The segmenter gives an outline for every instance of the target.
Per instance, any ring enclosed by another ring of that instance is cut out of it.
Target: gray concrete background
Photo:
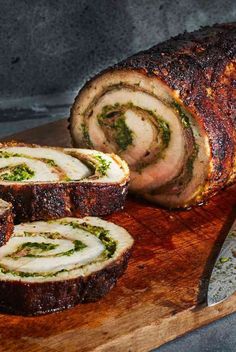
[[[220,22],[234,21],[236,17],[236,0],[230,0],[123,0],[9,0],[0,0],[1,9],[0,14],[0,95],[1,99],[53,94],[77,89],[90,77],[103,68],[139,50],[147,48],[157,43],[186,30],[194,30],[200,26]]]
[[[1,69],[0,76],[1,83],[0,90],[0,95],[4,97],[13,97],[50,94],[78,88],[84,80],[108,65],[141,49],[147,48],[156,43],[185,30],[192,30],[197,28],[201,25],[212,24],[216,22],[233,21],[236,15],[236,2],[232,0],[213,0],[209,1],[203,0],[156,0],[49,0],[1,0],[0,23],[0,43],[1,47],[0,64]]]
[[[0,137],[15,132],[66,116],[76,91],[87,79],[100,70],[135,52],[149,47],[185,30],[193,30],[202,25],[208,25],[218,22],[236,21],[236,0],[230,0],[155,0],[25,0],[0,0],[0,122]],[[236,314],[209,325],[163,346],[155,351],[163,352],[236,352]]]

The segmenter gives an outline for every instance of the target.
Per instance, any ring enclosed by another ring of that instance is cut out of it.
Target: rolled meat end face
[[[15,227],[13,235],[6,245],[0,247],[0,309],[11,313],[27,315],[35,315],[68,308],[82,302],[96,301],[111,289],[120,275],[124,272],[133,243],[133,239],[125,229],[112,223],[93,217],[87,217],[80,219],[69,217],[52,221],[42,222],[21,223]]]
[[[87,215],[98,216],[107,215],[123,208],[127,192],[129,177],[129,170],[125,161],[115,154],[106,154],[96,150],[84,149],[43,147],[36,145],[28,145],[23,143],[9,142],[0,145],[0,197],[6,201],[12,203],[16,222],[53,219],[68,216],[83,216]]]
[[[71,114],[71,132],[73,140],[76,146],[90,147],[105,152],[113,152],[121,156],[129,165],[131,172],[131,179],[130,190],[148,199],[169,207],[186,207],[193,203],[200,201],[204,191],[204,187],[210,167],[210,153],[209,142],[205,132],[178,99],[178,91],[172,91],[157,78],[148,77],[137,70],[118,70],[114,69],[99,76],[90,82],[80,93],[75,101]]]
[[[88,182],[95,181],[102,183],[111,182],[119,182],[128,175],[128,171],[124,162],[114,155],[109,155],[89,150],[64,149],[47,147],[20,145],[15,145],[10,143],[0,146],[0,184],[12,184],[21,182],[28,184],[38,182],[57,182],[84,181]]]
[[[132,246],[133,241],[131,237],[124,229],[116,225],[102,220],[98,218],[87,217],[82,219],[72,218],[63,218],[56,221],[24,223],[15,226],[14,232],[11,238],[6,245],[0,248],[0,280],[20,280],[28,282],[37,282],[59,280],[64,277],[71,279],[80,275],[87,275],[92,273],[96,268],[90,265],[95,264],[100,268],[114,260],[124,251]]]

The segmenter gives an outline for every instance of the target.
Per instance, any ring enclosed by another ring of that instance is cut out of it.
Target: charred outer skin
[[[0,185],[0,197],[6,201],[11,202],[13,206],[13,211],[16,223],[27,221],[44,220],[54,219],[71,216],[81,217],[86,216],[101,216],[110,214],[115,211],[122,209],[127,194],[128,186],[128,182],[123,185],[115,184],[97,184],[77,182],[72,182],[68,183],[34,184]]]
[[[123,208],[128,189],[128,177],[122,184],[118,183],[96,183],[96,180],[89,182],[72,182],[30,183],[0,184],[0,198],[12,204],[13,206],[14,221],[17,223],[30,221],[56,219],[58,218],[72,216],[80,217],[89,216],[101,216],[108,215]],[[9,146],[25,146],[24,143],[9,142],[9,143],[0,144],[0,147]],[[31,145],[27,144],[27,146],[37,146]]]
[[[108,293],[111,288],[115,285],[117,280],[124,272],[127,266],[130,255],[130,250],[127,250],[114,262],[103,269],[93,273],[86,277],[81,276],[75,279],[45,282],[41,283],[27,283],[19,281],[0,281],[0,310],[8,313],[29,316],[45,314],[54,312],[70,308],[80,303],[94,302]]]
[[[209,139],[211,158],[211,167],[200,197],[194,203],[200,203],[227,185],[235,182],[236,176],[235,164],[236,156],[236,78],[236,23],[214,25],[210,27],[206,27],[194,32],[181,34],[149,49],[138,53],[100,73],[95,79],[106,72],[110,72],[119,70],[138,71],[144,75],[156,78],[161,81],[169,88],[170,94],[191,113],[205,132]],[[83,88],[89,87],[90,81]]]
[[[171,89],[179,92],[180,101],[194,117],[206,132],[210,141],[212,165],[214,167],[208,176],[207,184],[204,191],[205,195],[213,194],[228,184],[229,180],[236,179],[236,170],[234,170],[234,165],[236,154],[236,99],[232,92],[236,89],[235,83],[236,75],[236,23],[232,23],[203,28],[192,33],[185,33],[158,45],[146,51],[139,53],[115,66],[116,69],[142,70],[145,75],[151,76],[155,76],[165,83]],[[234,75],[227,76],[227,67],[234,66]]]
[[[9,203],[9,205],[0,215],[0,246],[4,245],[10,238],[14,228],[13,219],[12,207]]]

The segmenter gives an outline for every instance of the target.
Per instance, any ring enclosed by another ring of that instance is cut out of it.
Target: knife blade
[[[208,306],[212,306],[223,301],[232,295],[236,290],[236,220],[235,220],[224,242],[220,252],[216,260],[210,279],[208,289],[207,298],[207,302]]]

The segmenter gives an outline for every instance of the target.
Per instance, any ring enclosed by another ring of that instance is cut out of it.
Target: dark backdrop
[[[52,94],[77,89],[89,77],[101,69],[139,50],[146,48],[181,32],[185,30],[193,30],[203,25],[235,20],[236,14],[236,0],[174,0],[33,0],[0,0],[0,97],[5,98],[12,98]]]
[[[9,134],[63,117],[68,115],[70,106],[77,91],[87,79],[105,67],[122,59],[138,51],[149,47],[157,43],[186,30],[191,31],[203,25],[208,25],[218,22],[234,21],[236,17],[236,0],[0,0],[0,137]]]

